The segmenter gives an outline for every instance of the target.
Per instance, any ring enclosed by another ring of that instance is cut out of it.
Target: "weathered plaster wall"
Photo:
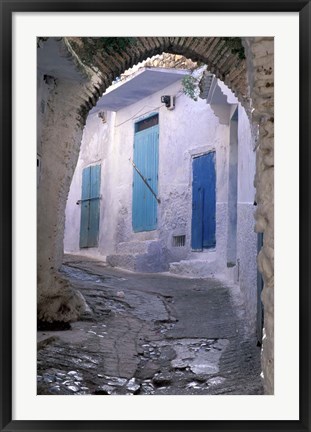
[[[85,119],[81,104],[87,103],[90,94],[90,88],[96,87],[96,79],[90,80],[77,64],[76,60],[71,56],[64,41],[51,38],[45,44],[45,48],[39,48],[38,57],[38,94],[39,98],[37,107],[38,123],[38,152],[41,156],[41,161],[39,181],[37,193],[37,216],[38,230],[37,234],[38,306],[38,320],[49,321],[71,321],[77,319],[84,309],[84,300],[78,293],[74,293],[68,284],[58,272],[62,262],[63,252],[63,242],[66,200],[75,166],[78,158],[80,144],[82,136],[82,127]],[[49,75],[53,70],[53,76]]]
[[[244,297],[250,328],[254,328],[256,320],[257,304],[257,265],[254,259],[257,255],[257,235],[255,232],[255,223],[254,216],[255,208],[254,204],[255,198],[254,178],[256,158],[255,147],[255,138],[248,118],[243,108],[239,106],[238,113],[239,120],[238,125],[238,153],[239,157],[238,162],[238,206],[237,210],[238,214],[237,233],[237,259],[238,265],[239,285]]]
[[[159,226],[160,232],[160,237],[166,244],[169,263],[189,256],[191,250],[191,228],[192,206],[192,165],[193,157],[212,151],[216,151],[216,169],[218,176],[216,182],[216,200],[218,200],[218,193],[220,188],[221,166],[221,160],[223,156],[221,150],[222,143],[227,140],[227,128],[219,124],[218,120],[208,105],[202,99],[195,102],[181,94],[176,103],[176,109],[172,112],[164,111],[163,119],[160,128],[160,138],[163,142],[160,148],[160,157],[159,175],[162,180],[160,187],[160,192],[163,197],[163,205],[159,206],[160,212]],[[186,243],[185,248],[177,248],[172,246],[172,238],[177,235],[186,235]],[[219,217],[216,212],[216,219]]]
[[[111,227],[108,218],[104,219],[101,225],[99,244],[99,248],[84,249],[79,247],[81,205],[75,204],[81,199],[82,181],[82,173],[83,169],[91,165],[101,165],[101,193],[104,198],[100,202],[100,214],[105,215],[108,211],[113,201],[112,196],[113,191],[108,183],[112,174],[113,164],[113,138],[114,130],[113,128],[115,113],[106,113],[106,122],[103,122],[97,112],[88,116],[84,127],[79,158],[72,181],[66,207],[66,220],[64,242],[64,248],[66,252],[77,252],[96,255],[104,254],[112,250],[112,244]],[[111,164],[107,164],[107,157],[111,160]]]
[[[109,114],[106,123],[102,123],[97,113],[89,115],[84,131],[80,157],[68,198],[65,237],[65,250],[90,255],[108,256],[108,262],[117,266],[144,271],[162,271],[167,269],[170,262],[197,258],[214,261],[211,267],[212,274],[223,274],[239,284],[244,295],[249,313],[249,324],[253,329],[256,316],[256,237],[253,218],[255,155],[249,120],[244,109],[236,104],[232,104],[232,114],[237,108],[239,121],[234,133],[239,153],[234,156],[234,163],[239,174],[236,188],[238,193],[232,198],[238,202],[235,238],[228,238],[230,234],[228,214],[228,204],[231,199],[232,180],[229,176],[230,165],[233,161],[229,157],[233,144],[229,126],[220,124],[210,107],[202,100],[195,102],[181,93],[180,84],[176,84],[119,111],[113,116]],[[133,170],[129,160],[133,156],[134,122],[153,112],[159,112],[160,137],[159,142],[159,195],[162,203],[158,206],[158,230],[149,232],[134,233],[132,229],[132,192]],[[216,149],[217,192],[216,199],[216,251],[206,250],[203,255],[191,251],[192,184],[192,157]],[[103,197],[100,208],[101,221],[98,248],[79,249],[80,206],[74,205],[81,196],[82,168],[96,162],[102,164],[101,192]],[[160,98],[163,93],[177,95],[175,111],[168,111],[160,102]],[[228,252],[234,239],[236,243],[236,254],[233,264],[235,268],[228,268]],[[177,235],[186,235],[186,247],[174,247],[172,239]],[[229,102],[237,102],[230,94],[230,90],[222,88],[228,93]],[[140,254],[140,257],[134,258],[134,254]]]
[[[80,125],[76,123],[76,130],[67,128],[67,121],[77,113],[66,112],[68,116],[64,122],[65,116],[63,112],[64,100],[64,94],[70,100],[73,96],[73,87],[71,83],[64,82],[57,85],[49,95],[48,107],[42,120],[43,127],[38,146],[41,152],[41,160],[40,179],[38,189],[38,235],[37,243],[38,247],[38,318],[48,321],[58,319],[64,321],[75,319],[83,308],[83,303],[70,289],[57,272],[62,262],[62,231],[64,227],[65,201],[66,188],[68,191],[73,170],[72,158],[74,151],[76,160],[78,156],[79,141],[81,138]],[[58,202],[62,195],[62,201]],[[58,127],[54,128],[56,123]]]
[[[108,255],[115,253],[126,255],[109,261],[133,269],[133,253],[146,252],[148,247],[153,247],[157,256],[150,255],[149,261],[140,263],[142,270],[158,271],[167,269],[169,262],[186,258],[190,251],[191,221],[192,205],[191,201],[192,163],[193,156],[217,149],[217,169],[219,173],[217,180],[217,190],[223,190],[223,177],[222,170],[226,168],[226,162],[222,161],[227,151],[228,128],[220,124],[210,108],[203,100],[195,102],[181,93],[181,84],[178,83],[117,112],[114,119],[110,116],[107,123],[103,125],[96,113],[89,116],[84,131],[81,150],[81,154],[73,180],[68,200],[65,242],[65,251],[79,252],[79,207],[74,204],[81,196],[82,169],[96,161],[103,162],[102,169],[101,189],[103,198],[101,204],[99,245],[98,249],[82,250],[82,253]],[[132,227],[132,191],[133,169],[129,159],[133,159],[134,122],[153,112],[159,112],[159,174],[158,193],[162,203],[158,205],[158,227],[156,231],[134,233]],[[161,102],[161,94],[177,94],[175,110],[169,112]],[[186,246],[178,248],[172,245],[172,235],[186,235]],[[158,249],[155,243],[146,244],[144,249],[140,242],[155,239],[159,242]],[[101,155],[92,148],[101,146]],[[102,135],[105,128],[105,139]]]
[[[42,156],[42,130],[44,123],[44,119],[50,94],[53,90],[56,85],[55,81],[52,77],[46,76],[43,74],[38,74],[37,79],[37,151],[38,155]]]
[[[222,87],[231,103],[231,110],[236,119],[227,125],[221,125],[211,109],[203,100],[195,102],[182,94],[178,83],[115,113],[106,114],[107,122],[103,124],[97,113],[89,114],[84,131],[80,156],[69,194],[66,214],[65,251],[95,256],[107,257],[110,264],[134,270],[147,271],[167,271],[169,263],[192,259],[211,261],[211,273],[229,277],[233,282],[238,283],[243,294],[248,315],[248,328],[255,329],[257,299],[256,294],[257,267],[255,258],[257,254],[257,237],[254,231],[254,208],[255,190],[253,185],[255,166],[254,138],[251,132],[250,122],[244,110],[232,96],[229,89]],[[133,169],[129,159],[133,157],[134,127],[135,122],[155,112],[159,112],[159,196],[162,202],[158,207],[158,229],[154,231],[134,233],[132,227],[132,191]],[[192,161],[194,156],[206,153],[216,149],[217,192],[216,199],[216,249],[199,254],[191,251],[192,184]],[[75,204],[81,197],[82,169],[94,163],[102,165],[99,244],[97,248],[79,249],[80,207]],[[177,94],[175,111],[169,111],[159,102],[162,94]],[[236,216],[236,229],[232,234],[227,209],[235,200]],[[173,238],[177,235],[186,235],[186,247],[173,247]],[[234,259],[228,268],[228,254],[235,243]],[[238,175],[235,179],[228,175],[233,164]],[[235,194],[232,188],[232,181],[236,181]],[[180,267],[178,271],[183,274],[187,268]],[[234,146],[236,150],[233,157],[231,153]]]
[[[226,267],[227,262],[226,257],[228,233],[228,161],[229,153],[230,131],[229,126],[223,126],[226,132],[226,136],[221,140],[219,141],[217,150],[218,150],[216,165],[217,173],[217,189],[216,212],[217,217],[216,220],[216,239],[217,261],[218,267],[216,272],[223,272]]]

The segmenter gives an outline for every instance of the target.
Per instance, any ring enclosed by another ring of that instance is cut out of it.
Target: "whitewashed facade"
[[[87,255],[106,260],[109,264],[134,271],[148,272],[169,271],[174,274],[202,277],[214,276],[228,278],[231,282],[238,283],[250,310],[251,321],[255,322],[257,302],[257,268],[256,264],[257,246],[257,236],[254,232],[254,209],[255,190],[253,184],[255,169],[255,142],[246,113],[229,89],[220,82],[214,83],[221,98],[211,95],[206,99],[192,100],[183,94],[180,80],[127,106],[121,107],[115,112],[100,108],[91,110],[84,129],[79,159],[72,182],[66,208],[66,221],[64,245],[65,252]],[[155,230],[134,232],[132,209],[134,169],[132,165],[135,134],[135,124],[153,114],[158,114],[159,139],[158,170],[158,187],[157,194],[160,202],[157,206],[157,225]],[[192,247],[192,206],[193,159],[215,151],[216,193],[216,242],[215,247],[193,252]],[[99,226],[97,247],[80,248],[81,197],[83,169],[100,164],[101,170],[100,181]],[[163,95],[175,96],[175,108],[170,110],[160,101]],[[119,88],[128,85],[129,80],[118,85]]]

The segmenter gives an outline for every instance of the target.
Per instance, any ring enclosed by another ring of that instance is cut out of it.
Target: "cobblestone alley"
[[[260,375],[260,348],[256,346],[256,341],[247,328],[241,300],[237,289],[215,279],[189,279],[163,274],[137,274],[109,267],[102,262],[81,257],[66,255],[62,271],[74,288],[80,291],[90,307],[78,322],[71,324],[71,328],[60,331],[41,329],[38,333],[38,394],[73,395],[140,395],[259,394],[263,393]]]

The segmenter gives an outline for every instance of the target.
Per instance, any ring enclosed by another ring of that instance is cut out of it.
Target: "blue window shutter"
[[[80,248],[88,247],[88,240],[89,218],[89,209],[90,201],[88,201],[90,194],[90,177],[91,171],[89,166],[83,170],[82,175],[82,191],[80,207],[81,207],[80,233]]]
[[[100,180],[101,166],[97,165],[85,168],[82,173],[82,184],[81,209],[80,236],[80,248],[93,247],[98,246],[99,220],[99,206],[100,202],[99,198],[100,194]]]
[[[99,222],[100,198],[99,200],[100,192],[100,178],[101,168],[100,164],[95,166],[91,166],[91,173],[90,196],[90,213],[89,224],[88,247],[94,247],[98,245]]]
[[[136,133],[134,140],[134,162],[139,170],[145,178],[157,196],[158,190],[158,145],[159,127],[156,125]],[[133,168],[133,189],[132,212],[132,223],[134,232],[155,230],[157,226],[157,201],[137,172]]]

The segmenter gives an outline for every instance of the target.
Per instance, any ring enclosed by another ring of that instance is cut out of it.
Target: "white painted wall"
[[[257,303],[257,264],[255,258],[257,255],[257,235],[255,232],[255,224],[254,213],[256,208],[254,205],[255,197],[254,178],[256,158],[255,147],[255,137],[252,133],[246,114],[243,108],[239,106],[239,121],[238,132],[239,136],[238,151],[239,156],[238,165],[238,215],[237,238],[237,252],[239,279],[240,288],[243,293],[247,307],[250,323],[249,321],[250,328],[253,328],[256,319]]]
[[[216,149],[217,171],[217,189],[222,193],[225,174],[228,133],[228,127],[219,124],[218,119],[204,100],[193,101],[181,92],[181,83],[179,82],[116,113],[110,113],[104,125],[96,113],[89,116],[84,131],[80,157],[69,194],[66,215],[65,248],[66,252],[79,252],[91,254],[109,255],[117,251],[119,243],[158,239],[164,250],[166,262],[179,260],[188,256],[190,252],[191,210],[192,157]],[[132,229],[132,191],[133,169],[129,159],[133,157],[134,123],[153,112],[159,113],[159,172],[158,193],[162,203],[158,205],[158,230],[149,232],[134,233]],[[80,209],[75,203],[81,198],[82,171],[85,167],[102,161],[101,189],[103,198],[101,202],[100,213],[101,217],[99,241],[99,247],[95,249],[79,249]],[[176,108],[172,111],[167,110],[160,100],[162,94],[176,94]],[[172,235],[186,235],[186,247],[178,248],[172,246]],[[137,244],[132,243],[131,252],[135,252]]]
[[[107,113],[107,122],[103,123],[96,113],[89,115],[85,126],[79,159],[68,198],[66,214],[65,251],[96,256],[108,257],[108,261],[112,264],[131,269],[150,271],[158,271],[167,270],[169,263],[197,258],[212,261],[212,273],[220,273],[226,275],[236,282],[239,277],[242,290],[251,303],[255,304],[256,284],[256,236],[253,230],[253,213],[254,191],[253,180],[255,169],[254,141],[245,111],[240,105],[232,105],[231,113],[238,106],[238,123],[237,136],[238,140],[237,221],[237,235],[236,256],[238,265],[233,269],[227,269],[228,238],[228,196],[230,141],[230,125],[222,125],[206,101],[199,99],[196,103],[181,92],[181,83],[178,82],[163,90],[120,110],[116,113]],[[132,192],[133,168],[129,160],[133,158],[134,124],[152,113],[159,113],[159,157],[158,194],[162,202],[158,206],[158,228],[153,231],[134,233],[132,229]],[[207,250],[200,254],[191,251],[192,179],[192,157],[211,151],[216,150],[216,251]],[[101,180],[100,227],[98,248],[79,249],[80,215],[80,207],[75,203],[81,198],[82,178],[82,169],[93,164],[101,164]],[[163,94],[176,95],[176,108],[171,112],[160,102]],[[173,247],[172,241],[173,235],[186,235],[186,247]],[[238,102],[232,97],[229,101],[233,103]]]
[[[250,323],[254,324],[256,313],[256,275],[257,236],[254,232],[253,206],[255,191],[253,183],[255,168],[254,140],[246,113],[230,93],[228,99],[231,103],[231,115],[237,109],[238,115],[237,140],[238,154],[236,256],[236,266],[228,268],[228,251],[231,247],[228,207],[230,148],[230,125],[220,124],[218,118],[206,101],[200,99],[196,102],[183,95],[179,81],[165,89],[116,112],[107,112],[105,124],[96,112],[88,116],[83,136],[79,160],[72,182],[66,210],[65,251],[93,256],[107,257],[110,264],[138,271],[159,271],[168,270],[169,263],[180,262],[173,272],[183,273],[189,260],[203,260],[202,275],[219,274],[239,283],[250,313]],[[152,113],[159,113],[159,159],[158,192],[161,202],[158,206],[158,228],[153,231],[134,233],[132,229],[132,194],[133,168],[129,160],[133,158],[134,124]],[[192,157],[216,150],[216,249],[199,253],[191,251],[192,179]],[[94,164],[101,164],[100,230],[98,248],[79,249],[80,217],[80,206],[75,204],[81,197],[83,168]],[[162,94],[176,95],[176,108],[171,112],[161,103]],[[172,238],[176,235],[186,235],[186,247],[173,247]],[[222,87],[223,91],[231,91]]]
[[[114,128],[110,126],[114,124],[115,114],[111,112],[107,114],[107,122],[103,123],[102,119],[96,114],[89,115],[84,128],[78,163],[73,177],[71,186],[67,201],[66,212],[66,219],[64,243],[65,251],[74,253],[79,251],[79,253],[90,255],[103,255],[105,252],[113,250],[111,234],[111,225],[112,219],[106,216],[107,210],[113,202],[111,198],[112,189],[109,186],[109,180],[113,169],[114,161],[113,142]],[[101,218],[99,244],[99,248],[83,249],[79,249],[80,220],[81,208],[76,203],[81,199],[82,183],[82,173],[83,169],[91,165],[97,165],[101,163],[101,195],[106,198],[100,201],[100,212]]]
[[[55,84],[54,79],[50,77],[48,78],[42,74],[38,73],[37,78],[37,131],[37,188],[39,185],[41,174],[42,152],[42,130],[44,122],[43,123],[44,118],[47,108],[47,104],[50,93],[53,89]]]

